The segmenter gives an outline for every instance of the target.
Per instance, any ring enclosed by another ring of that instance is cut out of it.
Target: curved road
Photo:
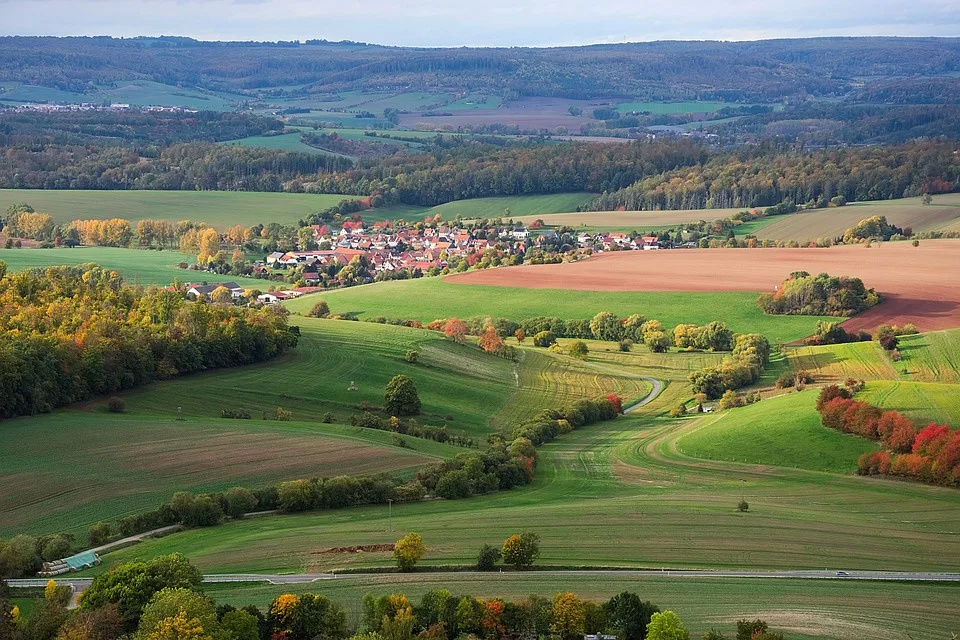
[[[815,570],[760,571],[700,570],[616,570],[542,570],[536,570],[493,575],[508,576],[523,576],[533,574],[547,574],[561,576],[606,576],[629,577],[773,579],[827,579],[852,580],[937,581],[960,582],[960,573],[934,572],[857,571]],[[266,582],[272,584],[302,584],[335,579],[360,579],[383,578],[391,573],[305,573],[301,574],[207,574],[202,577],[205,583],[217,583]],[[44,587],[48,579],[11,579],[6,582],[12,587]],[[94,578],[77,578],[73,579],[60,577],[58,583],[71,585],[78,591],[88,587]],[[464,575],[481,576],[491,576],[490,572],[452,572],[426,572],[419,575],[430,576],[448,573],[451,577]]]

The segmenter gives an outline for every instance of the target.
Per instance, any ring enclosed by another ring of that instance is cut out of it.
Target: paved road
[[[546,574],[571,577],[606,576],[625,578],[661,577],[668,578],[798,579],[872,580],[907,581],[941,581],[960,582],[960,573],[938,572],[846,571],[828,570],[756,571],[667,570],[535,570],[531,571],[497,574],[503,579],[512,576],[522,576],[534,574]],[[302,584],[335,579],[366,579],[387,577],[396,574],[374,573],[340,574],[323,573],[307,573],[303,574],[206,574],[203,582],[217,583],[266,582],[272,584]],[[93,578],[72,578],[62,576],[57,578],[58,583],[72,586],[79,591],[86,590]],[[14,579],[7,582],[12,587],[44,587],[47,579]],[[490,576],[490,572],[449,572],[442,575],[448,575],[453,579],[464,576]],[[426,576],[437,576],[436,572],[419,574]]]
[[[658,397],[664,388],[663,382],[654,378],[643,376],[638,376],[641,378],[651,384],[652,388],[650,392],[646,397],[630,406],[624,409],[624,413],[630,413],[648,404]]]

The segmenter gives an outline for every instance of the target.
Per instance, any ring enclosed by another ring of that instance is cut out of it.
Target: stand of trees
[[[803,315],[854,316],[880,303],[880,296],[872,289],[867,289],[860,278],[834,277],[822,272],[815,277],[804,271],[793,273],[781,283],[774,294],[764,293],[757,298],[757,306],[767,314]]]
[[[48,411],[78,401],[189,372],[267,360],[296,345],[298,336],[288,328],[285,313],[274,308],[254,309],[186,301],[182,292],[152,288],[146,290],[125,285],[118,274],[93,265],[28,270],[17,273],[6,273],[6,264],[0,264],[0,418]]]
[[[824,426],[879,442],[887,451],[865,453],[858,459],[858,473],[865,475],[893,475],[945,486],[960,486],[960,430],[953,430],[949,426],[930,423],[927,427],[919,428],[912,420],[896,411],[887,411],[854,399],[851,388],[832,385],[822,389],[817,401],[817,408]]]

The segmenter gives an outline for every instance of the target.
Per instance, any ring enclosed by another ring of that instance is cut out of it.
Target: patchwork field
[[[906,242],[883,243],[866,249],[865,245],[838,246],[827,249],[720,249],[605,253],[583,261],[553,265],[523,265],[502,269],[491,269],[452,275],[444,279],[447,284],[488,285],[534,289],[565,289],[579,291],[693,291],[702,292],[735,291],[772,291],[790,272],[802,270],[860,277],[868,287],[874,288],[886,297],[883,303],[845,323],[849,329],[872,329],[882,323],[902,325],[910,322],[924,331],[960,327],[960,288],[943,286],[933,275],[960,272],[960,240],[923,241],[918,248]]]
[[[120,273],[128,283],[167,285],[177,279],[183,282],[224,282],[233,281],[245,287],[265,290],[270,283],[263,280],[180,269],[177,265],[182,262],[193,264],[198,257],[171,251],[159,251],[105,247],[79,247],[77,248],[23,249],[0,250],[0,259],[6,263],[10,271],[15,271],[61,265],[77,265],[91,262]]]
[[[695,292],[667,295],[653,291],[608,292],[600,290],[528,289],[523,278],[509,279],[509,275],[525,273],[522,266],[491,270],[500,273],[502,282],[511,281],[513,286],[494,287],[451,283],[452,277],[385,282],[309,295],[285,304],[294,313],[306,314],[321,297],[328,302],[334,314],[354,313],[361,317],[384,316],[428,322],[437,318],[484,316],[499,316],[519,320],[540,315],[555,316],[567,319],[589,318],[601,311],[609,311],[624,317],[636,313],[657,319],[669,327],[686,322],[702,324],[722,318],[736,332],[762,332],[769,340],[789,342],[812,334],[819,318],[807,316],[766,316],[755,307],[756,293],[738,292],[715,293]],[[555,287],[565,286],[560,280],[553,280]]]
[[[479,597],[503,597],[517,600],[535,594],[548,598],[560,591],[572,590],[585,599],[605,600],[624,590],[632,591],[666,609],[674,610],[687,626],[693,639],[712,629],[733,635],[737,619],[766,619],[775,630],[788,632],[790,638],[828,638],[840,640],[894,640],[905,637],[940,640],[957,627],[953,608],[960,595],[960,589],[950,584],[919,584],[824,580],[729,579],[715,578],[681,579],[657,576],[583,575],[572,578],[563,575],[516,573],[486,575],[476,574],[455,576],[431,574],[394,575],[386,577],[343,577],[310,585],[209,585],[204,589],[218,601],[240,606],[253,602],[264,609],[281,593],[319,592],[341,603],[351,613],[364,594],[404,593],[416,603],[427,590],[446,588],[455,594],[466,593]]]

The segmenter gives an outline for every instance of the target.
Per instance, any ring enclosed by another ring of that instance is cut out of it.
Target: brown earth
[[[571,132],[578,132],[583,124],[597,122],[588,116],[592,110],[605,101],[595,101],[540,97],[531,97],[505,103],[501,107],[493,109],[469,109],[448,111],[449,115],[425,116],[420,113],[403,114],[399,117],[401,125],[412,128],[423,127],[431,128],[445,126],[453,128],[470,125],[479,125],[500,124],[515,125],[525,130],[553,129],[563,125]],[[572,116],[568,110],[570,106],[577,106],[583,109],[583,116]],[[446,113],[442,107],[436,110]]]
[[[583,261],[553,265],[531,265],[474,271],[447,277],[445,282],[541,289],[560,289],[602,291],[771,291],[793,271],[804,270],[814,274],[824,272],[861,278],[866,286],[875,289],[885,297],[884,303],[844,323],[849,330],[871,329],[882,323],[900,324],[911,322],[924,331],[960,327],[960,240],[924,240],[915,248],[908,242],[876,243],[869,249],[862,245],[840,246],[827,249],[718,249],[614,252],[602,254]]]
[[[373,552],[390,552],[394,551],[395,543],[382,543],[380,544],[375,544],[354,546],[332,547],[312,552],[314,554],[335,554],[350,553]]]

